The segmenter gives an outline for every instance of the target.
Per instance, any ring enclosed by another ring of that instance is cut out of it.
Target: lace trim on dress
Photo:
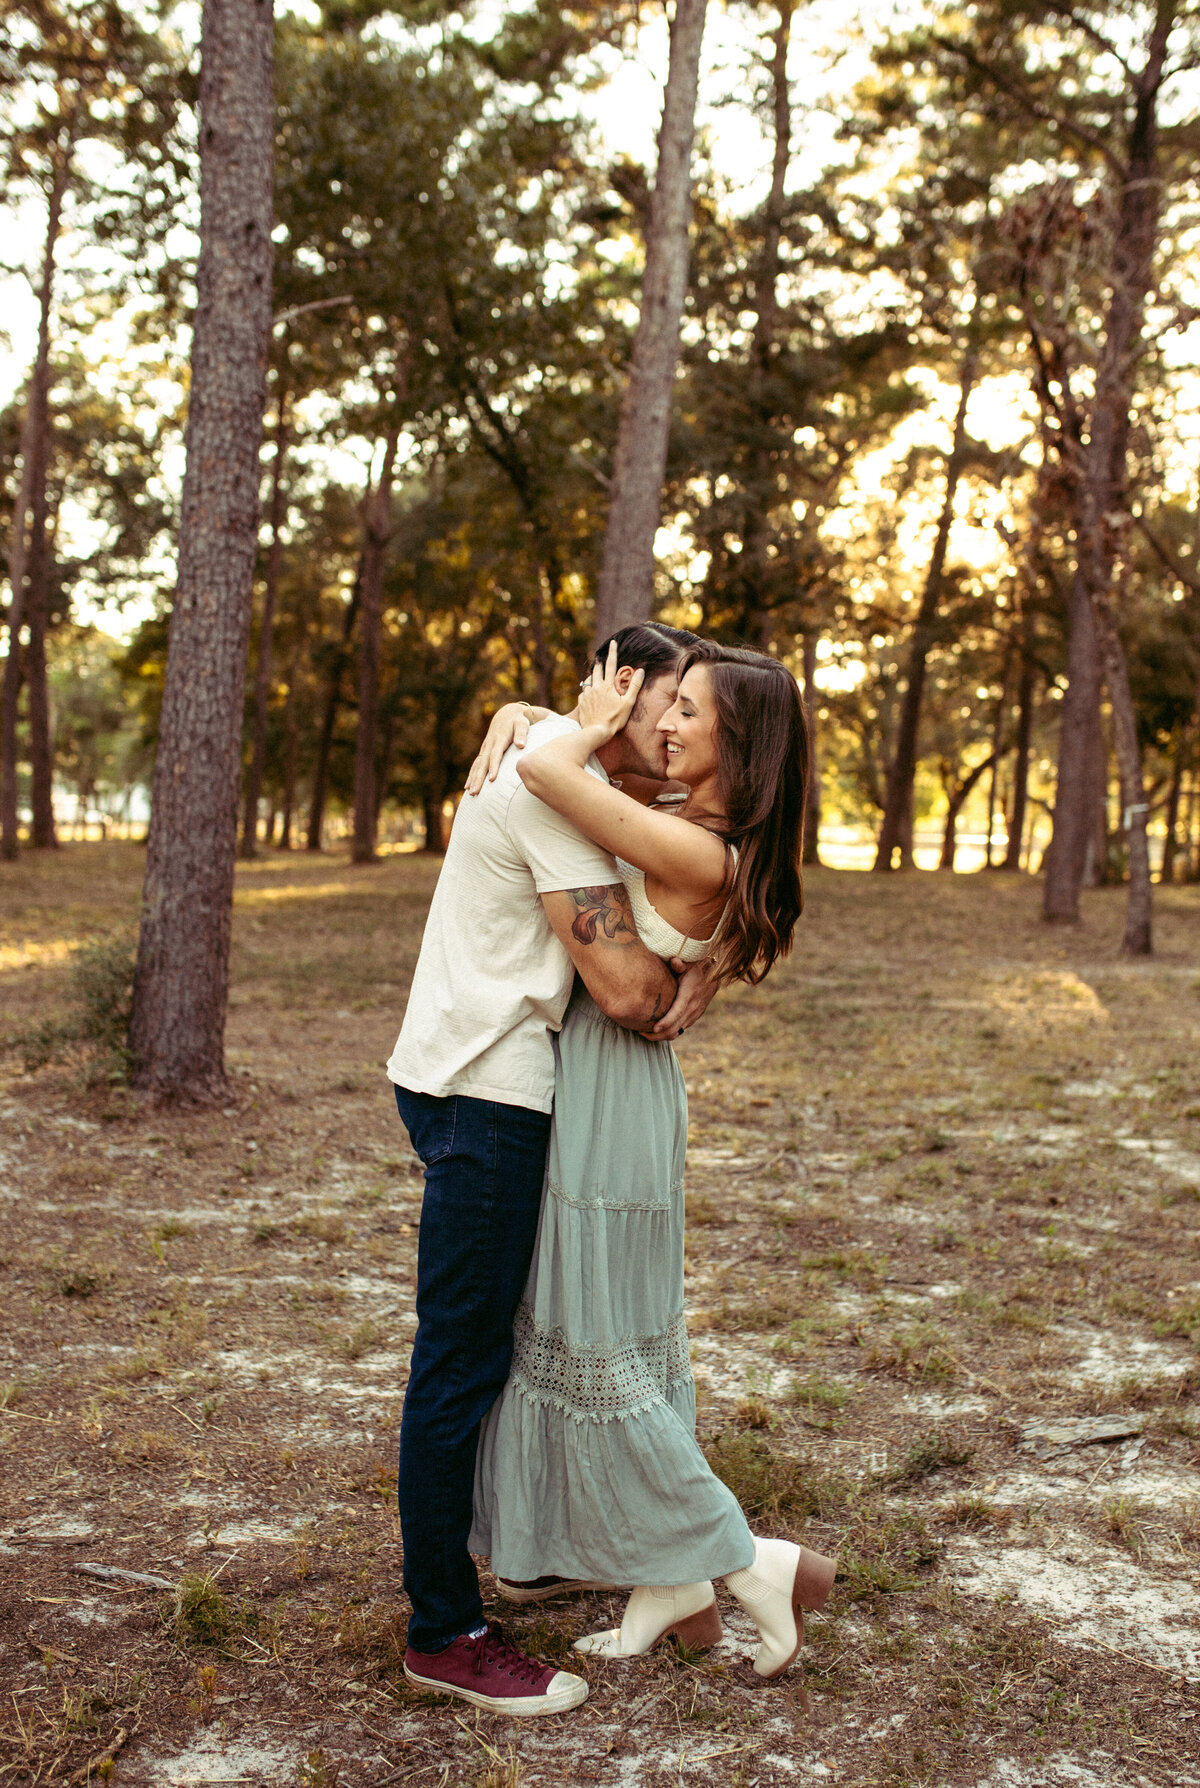
[[[549,1406],[576,1421],[613,1421],[639,1414],[666,1400],[671,1391],[689,1385],[692,1381],[686,1324],[682,1313],[672,1318],[665,1332],[647,1337],[634,1337],[608,1347],[573,1348],[560,1329],[548,1329],[537,1323],[527,1305],[519,1306],[514,1326],[515,1348],[509,1384],[533,1403]]]
[[[665,1193],[641,1198],[627,1198],[605,1191],[584,1197],[569,1191],[549,1177],[546,1190],[559,1202],[575,1209],[604,1209],[616,1212],[665,1212],[671,1210],[672,1202],[683,1193],[683,1180],[673,1182]]]

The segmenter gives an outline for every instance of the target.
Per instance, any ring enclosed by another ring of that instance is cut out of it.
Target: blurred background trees
[[[812,5],[740,3],[710,16],[694,161],[690,259],[651,592],[629,598],[666,619],[781,655],[805,687],[818,743],[821,850],[834,863],[1040,870],[1048,849],[1047,916],[1073,917],[1082,884],[1132,877],[1141,906],[1126,944],[1148,944],[1148,881],[1200,877],[1200,507],[1197,492],[1199,19],[1186,0],[1113,0],[1070,8],[1036,0],[913,10],[911,28],[866,33]],[[413,2],[282,7],[277,23],[274,319],[244,723],[241,851],[349,843],[361,862],[397,844],[440,851],[473,746],[492,708],[512,695],[568,706],[594,632],[622,402],[629,383],[658,162],[613,153],[589,94],[601,73],[643,52],[654,23],[630,5],[530,6],[486,13]],[[40,293],[51,249],[41,361],[31,349],[0,422],[10,847],[53,843],[54,826],[145,824],[165,665],[197,222],[193,136],[196,51],[166,7],[5,0],[0,82],[10,238]],[[754,179],[735,180],[719,138],[733,124],[758,157]]]

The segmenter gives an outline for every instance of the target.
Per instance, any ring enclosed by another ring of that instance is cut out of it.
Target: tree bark
[[[654,543],[659,523],[683,308],[687,290],[692,202],[691,161],[700,57],[707,0],[677,0],[671,26],[670,62],[659,141],[658,167],[648,223],[641,309],[614,456],[610,501],[595,617],[597,643],[624,625],[650,617],[654,595]]]
[[[289,667],[284,719],[285,749],[284,782],[279,849],[291,850],[297,771],[299,740],[299,727],[296,713],[295,682],[300,656],[300,641],[296,642]]]
[[[928,659],[937,620],[956,493],[966,462],[966,410],[975,380],[978,361],[977,349],[970,327],[960,372],[960,391],[946,471],[946,488],[933,550],[911,638],[895,748],[888,779],[882,823],[874,866],[876,872],[891,871],[896,850],[902,849],[906,815],[910,815],[917,764],[920,717]]]
[[[313,853],[321,851],[328,778],[328,767],[338,709],[341,704],[342,681],[350,655],[349,648],[360,605],[363,574],[363,556],[360,552],[352,594],[344,612],[342,638],[332,663],[314,766],[306,839],[306,850]]]
[[[1177,848],[1177,834],[1182,787],[1183,763],[1186,734],[1176,733],[1172,758],[1172,768],[1165,821],[1165,830],[1162,857],[1159,875],[1160,884],[1170,885],[1174,878],[1174,865]]]
[[[15,859],[18,849],[16,726],[20,688],[25,669],[20,648],[21,630],[27,616],[27,576],[30,566],[30,519],[44,503],[49,441],[50,329],[57,245],[73,152],[73,129],[55,163],[48,200],[47,222],[38,292],[38,337],[20,440],[21,475],[14,503],[8,554],[11,593],[8,614],[8,650],[0,692],[0,856],[7,860]],[[34,698],[31,722],[40,727],[43,747],[47,739],[48,705],[44,706],[45,684],[43,652],[39,697]],[[40,748],[35,734],[35,758]]]
[[[1089,784],[1086,792],[1088,833],[1085,849],[1083,887],[1095,887],[1106,885],[1110,879],[1108,843],[1109,833],[1108,818],[1109,754],[1101,708],[1098,703],[1089,737]],[[1101,650],[1101,672],[1103,677],[1103,654]]]
[[[817,695],[815,679],[817,635],[811,630],[804,635],[803,650],[804,703],[809,735],[809,761],[806,791],[802,861],[804,865],[819,865],[819,831],[821,808],[821,778],[817,734]]]
[[[1135,707],[1130,690],[1126,660],[1108,599],[1104,596],[1096,601],[1096,615],[1112,712],[1128,859],[1129,891],[1122,951],[1133,956],[1152,954],[1152,899],[1147,827],[1148,804],[1145,793]]]
[[[957,844],[956,833],[958,818],[967,798],[984,773],[995,765],[994,753],[972,769],[964,780],[955,787],[943,778],[948,804],[939,863],[939,870],[954,870]]]
[[[1087,797],[1087,767],[1082,730],[1093,723],[1092,678],[1097,678],[1102,657],[1113,717],[1129,848],[1129,905],[1123,949],[1132,954],[1150,953],[1152,904],[1141,761],[1124,654],[1110,602],[1117,547],[1114,523],[1124,510],[1128,434],[1136,370],[1144,345],[1144,307],[1152,282],[1161,197],[1157,165],[1157,110],[1169,39],[1178,11],[1177,0],[1157,0],[1142,69],[1130,72],[1133,110],[1116,200],[1110,264],[1110,292],[1098,352],[1086,444],[1077,429],[1064,430],[1063,445],[1074,496],[1078,603],[1073,592],[1071,656],[1075,656],[1075,631],[1088,604],[1095,644],[1070,735],[1064,710],[1052,860],[1048,871],[1043,917],[1053,920],[1076,920],[1086,857],[1087,824],[1094,811]],[[1066,830],[1059,848],[1059,808]],[[1064,787],[1063,746],[1070,774]]]
[[[1077,569],[1073,580],[1069,620],[1067,686],[1062,702],[1052,834],[1046,857],[1042,918],[1048,922],[1079,923],[1079,895],[1084,881],[1094,820],[1094,766],[1100,723],[1101,663],[1092,606],[1082,571]]]
[[[31,796],[31,845],[38,849],[57,849],[53,796],[54,756],[46,656],[51,563],[47,481],[49,453],[50,418],[48,402],[44,405],[38,436],[31,521],[26,604],[28,635],[25,669],[30,740]]]
[[[171,622],[130,1033],[135,1083],[163,1099],[211,1101],[226,1095],[224,1047],[247,647],[259,522],[260,448],[271,321],[273,131],[273,0],[205,0],[202,18],[200,90],[200,245],[177,586]]]
[[[763,212],[763,238],[753,277],[754,325],[749,377],[755,436],[751,458],[752,472],[746,495],[738,569],[742,606],[737,630],[742,640],[758,640],[764,652],[768,649],[771,624],[772,596],[769,571],[770,513],[775,494],[770,434],[773,420],[771,381],[778,326],[777,286],[782,267],[781,248],[787,177],[791,154],[792,112],[787,69],[794,0],[778,0],[778,23],[772,39],[771,82],[773,124],[773,150],[771,182]]]
[[[375,861],[378,686],[384,564],[391,528],[391,498],[400,426],[396,423],[387,434],[378,485],[366,492],[362,504],[364,535],[362,558],[358,710],[356,740],[352,862],[360,864]]]
[[[1009,680],[1012,655],[1012,637],[1006,641],[1002,667],[1001,690],[993,721],[991,748],[991,762],[986,821],[985,867],[990,870],[993,866],[993,832],[997,805],[998,779],[1003,753],[1002,748],[1005,726]]]
[[[245,790],[240,853],[243,859],[253,859],[257,853],[258,810],[262,792],[269,699],[273,628],[282,558],[282,530],[286,507],[286,493],[283,475],[287,448],[287,387],[280,371],[269,513],[270,541],[258,646],[255,707],[251,758]]]
[[[1031,608],[1027,599],[1022,617],[1020,670],[1017,695],[1017,725],[1011,812],[1008,823],[1008,839],[1006,853],[1001,867],[1007,871],[1020,871],[1028,792],[1028,779],[1033,720],[1033,708],[1035,685]]]
[[[443,810],[444,796],[436,796],[428,790],[423,797],[423,810],[425,834],[425,840],[422,848],[425,853],[440,855],[445,852],[445,843]]]

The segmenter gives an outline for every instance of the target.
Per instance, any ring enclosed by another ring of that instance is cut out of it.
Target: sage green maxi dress
[[[546,1574],[632,1586],[690,1583],[724,1575],[753,1562],[754,1540],[733,1494],[711,1471],[695,1439],[695,1394],[684,1315],[684,1167],[687,1133],[686,1090],[673,1047],[648,1041],[608,1020],[578,982],[555,1046],[556,1080],[546,1187],[531,1270],[515,1324],[515,1351],[508,1385],[484,1421],[478,1450],[471,1550],[489,1558],[496,1575],[523,1582]],[[640,937],[654,953],[695,961],[706,948],[668,925],[647,900],[642,872],[620,862]]]

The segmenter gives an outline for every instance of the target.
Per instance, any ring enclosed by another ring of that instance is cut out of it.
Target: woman
[[[556,1045],[556,1088],[547,1183],[533,1265],[517,1320],[512,1374],[480,1434],[472,1550],[489,1555],[496,1575],[517,1585],[548,1575],[582,1584],[635,1586],[619,1629],[578,1640],[576,1649],[614,1657],[640,1654],[670,1635],[694,1647],[715,1644],[721,1629],[711,1580],[720,1576],[760,1629],[755,1671],[772,1678],[788,1668],[803,1642],[802,1609],[823,1606],[833,1579],[834,1563],[789,1542],[753,1537],[732,1493],[710,1470],[694,1438],[695,1398],[683,1312],[683,1171],[687,1129],[686,1093],[674,1051],[617,1027],[578,985]],[[686,794],[673,812],[656,809],[588,772],[589,756],[624,726],[636,703],[643,673],[618,690],[615,646],[582,689],[577,731],[523,756],[518,770],[530,790],[616,856],[642,942],[665,958],[706,959],[717,982],[759,981],[789,948],[802,903],[800,865],[807,757],[806,727],[795,681],[778,661],[744,650],[701,645],[684,654],[675,702],[659,722],[670,773]]]

